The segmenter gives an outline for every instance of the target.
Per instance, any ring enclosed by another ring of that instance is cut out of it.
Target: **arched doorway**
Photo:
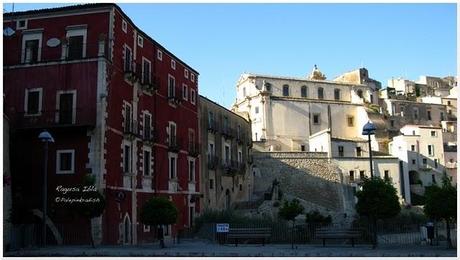
[[[131,244],[131,222],[128,214],[126,214],[124,219],[123,222],[123,244]]]

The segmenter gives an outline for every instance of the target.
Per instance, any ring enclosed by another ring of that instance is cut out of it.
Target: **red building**
[[[135,244],[153,240],[155,228],[143,225],[139,218],[140,209],[146,200],[155,196],[165,196],[175,203],[180,212],[178,223],[165,229],[165,236],[173,236],[183,229],[190,227],[195,212],[199,212],[199,196],[198,115],[197,111],[198,73],[138,28],[116,4],[88,4],[65,7],[4,14],[4,90],[5,112],[11,120],[11,169],[13,180],[14,205],[21,209],[33,209],[37,212],[42,210],[43,146],[37,138],[42,129],[47,129],[53,136],[56,142],[50,145],[48,166],[48,215],[59,231],[61,226],[82,230],[90,227],[88,222],[68,215],[65,210],[53,208],[58,186],[69,187],[81,182],[84,175],[89,173],[95,176],[97,187],[105,196],[106,206],[103,216],[92,221],[93,232],[96,242],[111,244]],[[33,221],[19,218],[20,222]]]

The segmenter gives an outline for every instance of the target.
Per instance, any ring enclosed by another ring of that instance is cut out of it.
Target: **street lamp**
[[[43,224],[43,235],[42,233],[43,241],[43,246],[46,247],[46,223],[47,201],[47,174],[48,152],[48,143],[53,143],[54,141],[53,137],[51,135],[48,131],[45,130],[39,134],[38,138],[43,142],[44,142],[44,174],[43,181],[44,179],[43,186],[43,220],[42,218]]]
[[[376,130],[376,128],[374,124],[370,121],[369,121],[363,126],[362,135],[367,135],[368,137],[369,149],[370,167],[370,173],[371,179],[373,176],[373,172],[372,159],[371,140],[371,135],[374,135]]]

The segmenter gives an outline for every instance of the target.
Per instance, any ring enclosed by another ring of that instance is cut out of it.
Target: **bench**
[[[240,239],[260,239],[264,247],[266,240],[270,238],[271,236],[271,228],[230,228],[229,232],[227,236],[228,239],[234,239],[235,241],[235,246],[237,246]]]
[[[354,240],[361,237],[361,235],[362,235],[360,230],[352,229],[338,229],[318,228],[320,229],[316,229],[315,237],[323,240],[323,246],[325,246],[325,240],[328,239],[350,239],[352,243],[352,247],[354,247]]]

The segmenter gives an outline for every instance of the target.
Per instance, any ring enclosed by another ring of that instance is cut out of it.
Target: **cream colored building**
[[[403,190],[404,196],[407,202],[410,203],[410,193],[423,194],[426,186],[434,184],[439,185],[442,181],[445,168],[444,164],[445,160],[442,133],[441,127],[416,125],[407,125],[401,128],[401,135],[394,137],[392,142],[389,143],[389,150],[391,154],[399,158],[402,171],[403,180],[402,181],[404,189]]]
[[[370,178],[370,165],[368,141],[361,138],[347,138],[331,136],[331,131],[327,129],[314,134],[309,138],[310,152],[325,152],[330,160],[340,168],[345,178],[345,182],[349,184],[356,189],[358,189],[364,177]],[[373,176],[389,179],[395,188],[400,199],[403,200],[404,196],[403,191],[399,168],[399,161],[397,157],[379,152],[372,151],[373,158],[372,162],[373,168]]]
[[[372,102],[377,102],[377,90],[365,84],[353,84],[326,80],[324,75],[316,67],[307,78],[299,78],[261,75],[255,74],[242,74],[237,84],[237,96],[232,111],[244,112],[248,113],[252,123],[252,141],[264,141],[262,145],[265,151],[309,151],[308,143],[310,135],[325,129],[331,129],[333,136],[341,136],[347,138],[362,137],[361,132],[363,126],[369,119],[364,105]],[[374,137],[373,138],[374,148],[379,149]]]

